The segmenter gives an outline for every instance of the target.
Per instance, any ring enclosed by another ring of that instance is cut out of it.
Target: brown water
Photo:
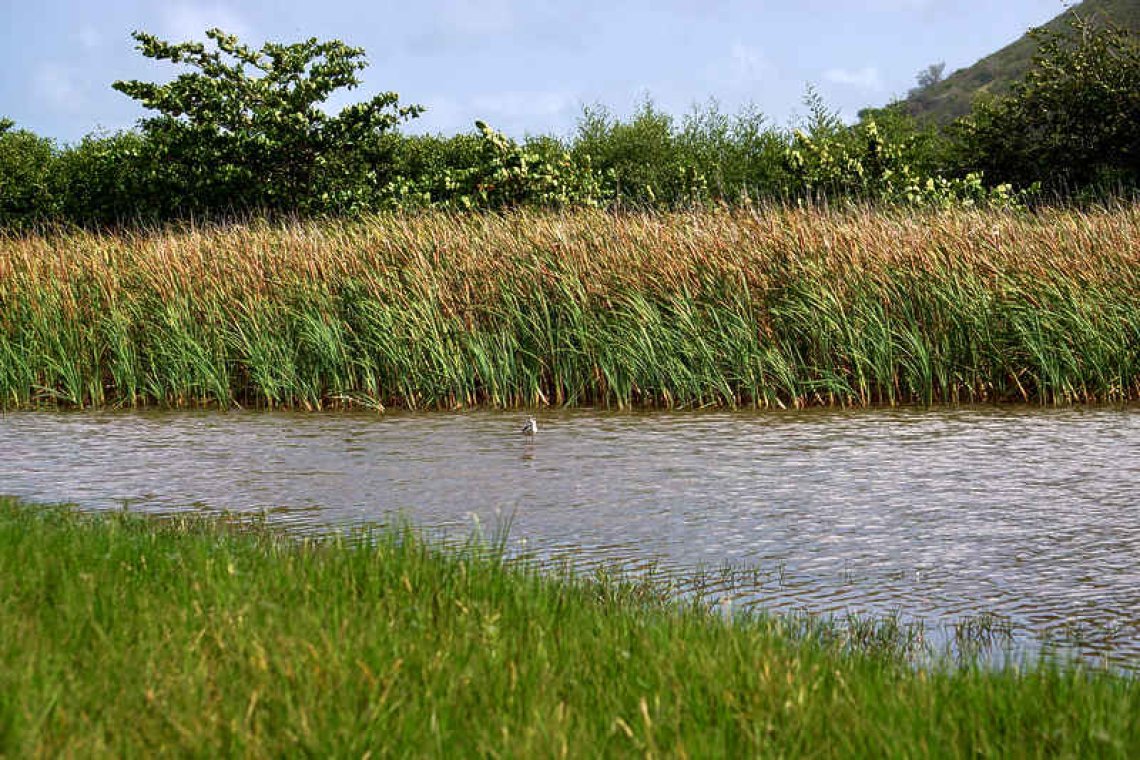
[[[745,606],[835,614],[892,614],[938,626],[989,612],[1012,625],[1016,650],[1025,653],[1054,641],[1088,654],[1140,661],[1140,408],[967,408],[834,411],[637,413],[594,411],[539,412],[536,438],[519,435],[526,414],[491,412],[374,415],[213,412],[8,413],[0,416],[0,492],[46,502],[71,501],[92,509],[122,508],[164,512],[187,509],[270,510],[270,519],[298,532],[388,522],[402,515],[435,533],[467,537],[477,521],[489,532],[512,516],[509,547],[546,559],[684,574],[711,569],[694,591]]]

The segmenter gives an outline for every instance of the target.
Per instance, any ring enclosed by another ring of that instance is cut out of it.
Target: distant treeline
[[[250,48],[216,29],[206,32],[213,44],[165,42],[142,32],[134,33],[142,55],[189,69],[167,84],[116,81],[112,86],[156,113],[135,130],[90,136],[65,146],[0,120],[0,226],[19,228],[52,223],[104,226],[267,213],[304,216],[351,215],[395,208],[496,209],[523,205],[658,208],[771,199],[844,198],[921,205],[1021,203],[1036,198],[1092,199],[1140,188],[1140,45],[1128,32],[1109,26],[1090,28],[1074,20],[1075,34],[1037,30],[1040,44],[1036,65],[1006,98],[976,100],[972,114],[948,127],[920,126],[895,107],[865,112],[858,125],[845,125],[809,87],[806,103],[810,112],[798,129],[776,127],[754,108],[727,115],[713,102],[677,119],[647,100],[627,119],[598,106],[584,109],[572,136],[532,136],[516,142],[478,121],[474,132],[452,136],[410,136],[398,127],[423,112],[419,106],[401,106],[395,93],[383,93],[331,116],[320,107],[335,90],[357,86],[364,62],[362,49],[317,40]]]

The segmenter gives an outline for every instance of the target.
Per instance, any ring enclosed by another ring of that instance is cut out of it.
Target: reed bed
[[[286,406],[313,409],[352,405],[432,408],[574,404],[689,406],[766,406],[981,401],[1073,402],[1134,400],[1140,388],[1140,205],[1088,211],[1050,210],[1037,213],[774,207],[661,214],[521,211],[504,215],[390,214],[354,221],[260,222],[105,233],[57,230],[0,239],[0,404]]]
[[[0,500],[0,757],[210,757],[529,757],[1135,757],[1140,746],[1140,689],[1135,679],[1101,670],[1036,661],[996,670],[948,664],[915,668],[897,655],[898,628],[864,621],[847,637],[835,638],[833,630],[765,616],[726,616],[698,605],[674,602],[653,585],[552,575],[504,562],[495,547],[479,543],[443,551],[404,529],[319,541],[290,539],[263,525],[174,517],[162,521],[124,514],[94,516]]]

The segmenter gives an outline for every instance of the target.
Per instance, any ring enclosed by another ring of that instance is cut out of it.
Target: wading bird
[[[531,436],[535,435],[538,429],[536,421],[534,417],[530,417],[521,432],[526,435]]]

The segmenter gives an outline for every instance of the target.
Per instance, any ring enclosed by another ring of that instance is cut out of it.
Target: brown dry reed
[[[1044,403],[1124,401],[1140,396],[1140,207],[1133,204],[1104,209],[1025,212],[770,207],[661,214],[520,211],[507,214],[387,214],[354,221],[258,222],[107,233],[60,230],[0,237],[0,397],[5,408],[50,403],[73,406],[209,404],[322,408],[349,406],[435,408],[569,404],[708,406],[1026,401]]]

